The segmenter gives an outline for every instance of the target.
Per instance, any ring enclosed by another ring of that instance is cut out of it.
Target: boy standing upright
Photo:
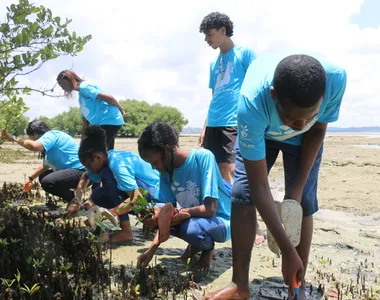
[[[212,98],[202,132],[199,138],[199,145],[211,151],[215,156],[220,171],[222,176],[226,181],[230,182],[234,172],[235,160],[234,146],[236,141],[237,133],[237,108],[240,89],[244,79],[247,70],[252,61],[256,58],[254,51],[250,48],[234,44],[231,38],[233,34],[233,23],[227,15],[217,12],[212,12],[205,17],[201,23],[199,31],[205,34],[205,41],[214,49],[219,49],[220,52],[215,60],[213,60],[210,66],[210,73],[209,88],[212,89]]]

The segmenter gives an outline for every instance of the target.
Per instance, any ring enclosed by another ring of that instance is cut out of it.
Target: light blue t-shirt
[[[212,61],[210,65],[210,75],[209,88],[214,90],[212,99],[209,108],[206,126],[211,127],[224,127],[237,126],[237,109],[240,89],[242,85],[246,72],[251,63],[257,56],[251,48],[236,45],[224,54],[220,53],[216,60]]]
[[[41,143],[45,150],[45,157],[43,161],[43,165],[45,168],[49,168],[54,171],[66,169],[84,169],[84,166],[80,162],[78,156],[79,145],[75,141],[71,136],[63,132],[56,130],[50,130],[41,136],[37,141]]]
[[[138,154],[126,151],[119,151],[111,150],[108,152],[109,168],[112,172],[117,183],[118,189],[125,192],[129,192],[134,190],[140,187],[150,192],[157,189],[159,182],[159,172],[152,169],[151,165],[143,160],[141,158]]]
[[[238,134],[239,146],[241,154],[246,159],[255,161],[263,159],[266,154],[265,143],[265,139],[277,141],[299,146],[302,141],[302,134],[308,130],[317,122],[328,123],[336,121],[338,119],[340,107],[345,90],[346,84],[346,73],[343,68],[330,62],[320,55],[307,53],[320,61],[325,70],[327,76],[326,89],[325,94],[317,116],[302,130],[296,131],[283,124],[277,111],[275,101],[271,99],[270,90],[272,83],[275,69],[280,61],[289,54],[269,54],[261,56],[253,62],[248,70],[242,88],[238,108]]]
[[[88,170],[86,172],[86,176],[90,179],[92,183],[100,183],[101,181],[101,177],[100,173],[98,174]]]
[[[78,100],[79,102],[81,112],[84,118],[92,125],[117,125],[115,126],[123,125],[124,123],[123,117],[119,109],[115,106],[107,103],[107,102],[97,99],[98,94],[103,91],[99,86],[94,84],[87,81],[84,81],[80,83]]]
[[[184,164],[178,168],[174,169],[172,178],[174,182],[170,183],[170,176],[166,173],[160,173],[160,183],[155,198],[161,202],[166,202],[177,203],[182,207],[186,208],[198,206],[203,204],[206,197],[217,199],[218,203],[217,207],[216,216],[220,217],[226,225],[227,233],[227,240],[230,239],[230,225],[231,203],[226,191],[224,183],[213,154],[209,150],[203,149],[191,150]]]

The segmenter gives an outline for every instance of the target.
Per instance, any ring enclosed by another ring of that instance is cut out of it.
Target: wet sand
[[[315,227],[308,271],[306,278],[308,289],[312,294],[309,299],[324,299],[322,293],[317,291],[320,285],[325,291],[331,290],[338,291],[337,286],[343,292],[343,299],[380,299],[380,150],[380,134],[327,134],[319,180],[319,212],[315,214]],[[251,290],[253,295],[252,299],[283,299],[287,292],[281,278],[281,259],[271,252],[265,243],[253,248],[250,269]],[[221,244],[217,244],[210,275],[200,282],[202,289],[199,294],[220,288],[230,282],[232,273],[231,241]],[[186,270],[186,266],[176,258],[185,250],[186,244],[177,238],[170,238],[158,251],[152,263],[162,263],[174,272]],[[5,163],[6,157],[0,155],[0,181],[24,182],[24,173],[28,175],[38,162],[37,155],[22,157],[22,163]],[[135,239],[132,244],[119,246],[113,249],[113,261],[114,265],[136,263],[137,256],[151,244],[143,238],[140,225],[134,228]],[[270,173],[271,184],[274,196],[279,200],[283,197],[283,171],[280,158]],[[137,151],[136,139],[117,139],[115,148],[119,150]],[[181,146],[185,148],[195,147],[197,143],[197,136],[186,136],[180,138]],[[0,154],[9,150],[14,151],[22,147],[6,143],[1,146]],[[260,228],[265,231],[265,225],[260,221]],[[136,224],[133,217],[132,225]]]

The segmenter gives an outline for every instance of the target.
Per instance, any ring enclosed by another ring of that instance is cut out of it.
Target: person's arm
[[[206,119],[205,119],[203,127],[198,140],[198,145],[201,147],[203,147],[204,142],[204,138],[206,129],[207,119],[208,121],[208,116],[206,116]],[[212,96],[214,92],[214,91],[212,88]]]
[[[296,200],[301,203],[303,190],[315,161],[316,158],[324,140],[325,135],[327,127],[327,123],[316,122],[308,131],[303,134],[303,138],[301,146],[301,150],[300,163],[295,180],[291,187],[286,192],[285,198]]]
[[[15,142],[21,146],[31,151],[39,152],[43,152],[45,150],[41,142],[20,138],[13,136],[6,131],[4,130],[2,133],[2,138],[12,142]]]
[[[297,253],[295,248],[287,236],[282,225],[273,197],[271,193],[268,179],[266,158],[256,161],[251,161],[244,158],[244,163],[247,174],[251,195],[252,198],[255,199],[255,204],[268,229],[274,237],[280,249],[283,256],[283,274],[285,283],[289,285],[292,290],[294,275],[296,274],[298,280],[301,280],[303,276],[303,270],[302,263]]]
[[[215,216],[216,211],[218,203],[216,199],[208,197],[205,200],[203,205],[201,205],[189,208],[181,208],[180,211],[183,212],[187,213],[191,215],[191,217],[206,218],[210,218],[214,216]]]
[[[129,212],[133,209],[135,202],[136,204],[136,200],[139,196],[143,197],[143,196],[137,187],[134,191],[125,192],[127,193],[127,199],[122,202],[114,211],[119,215],[121,215],[125,214]],[[133,199],[130,198],[132,194],[133,192]]]
[[[125,112],[123,108],[120,104],[112,95],[99,92],[99,93],[96,99],[101,100],[107,102],[107,103],[117,107],[120,111],[123,116],[125,115]]]
[[[75,199],[78,199],[76,200],[81,201],[84,191],[91,181],[89,177],[88,178],[85,171],[81,176],[76,189],[75,194]]]
[[[39,177],[39,175],[45,172],[50,169],[44,167],[43,164],[39,164],[35,170],[33,170],[33,172],[28,176],[28,180],[31,181],[32,181],[37,178]]]
[[[149,263],[153,257],[156,251],[160,245],[159,238],[159,231],[157,231],[155,235],[154,239],[149,249],[139,256],[137,262],[137,266],[138,268],[147,267]]]

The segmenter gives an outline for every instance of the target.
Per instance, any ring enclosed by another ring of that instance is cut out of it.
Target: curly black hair
[[[313,107],[324,95],[326,87],[326,73],[320,62],[316,59],[307,55],[290,55],[281,60],[277,66],[274,75],[273,84],[276,94],[277,99],[280,105],[289,102],[301,108],[306,108]]]
[[[214,29],[218,30],[222,27],[226,27],[226,35],[229,37],[233,36],[233,23],[227,15],[222,13],[217,12],[213,12],[204,17],[204,18],[201,23],[199,28],[199,32],[206,34],[209,30]]]
[[[91,125],[86,128],[84,132],[85,138],[81,141],[78,153],[79,160],[82,162],[93,159],[92,158],[95,153],[101,153],[105,156],[107,156],[107,147],[106,143],[107,137],[106,131],[98,125]]]
[[[164,123],[157,122],[149,125],[142,131],[138,140],[138,150],[140,154],[142,150],[143,151],[150,151],[163,154],[162,160],[165,161],[165,151],[166,145],[170,145],[170,168],[168,171],[171,182],[174,169],[174,164],[175,148],[178,147],[178,143],[179,135],[176,129],[169,125]]]

